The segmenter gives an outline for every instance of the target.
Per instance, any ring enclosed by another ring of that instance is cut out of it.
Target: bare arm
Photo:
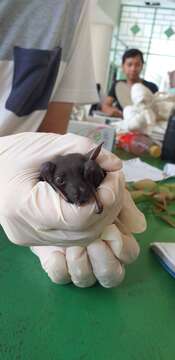
[[[72,103],[55,102],[51,102],[49,105],[48,110],[45,116],[41,125],[40,126],[38,131],[43,132],[49,132],[61,134],[65,134],[67,129],[69,120],[73,105]]]
[[[123,117],[122,112],[122,111],[115,107],[115,109],[112,105],[113,101],[113,98],[109,96],[107,96],[102,105],[102,111],[108,115],[110,116],[119,117]]]

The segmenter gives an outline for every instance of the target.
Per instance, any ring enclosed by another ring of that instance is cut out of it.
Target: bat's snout
[[[79,206],[84,204],[88,202],[92,196],[92,193],[89,187],[87,187],[87,185],[80,185],[76,188],[72,186],[70,187],[69,188],[67,192],[67,196],[69,200],[73,203],[74,203]]]

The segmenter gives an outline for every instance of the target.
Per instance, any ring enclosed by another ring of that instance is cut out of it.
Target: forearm
[[[45,116],[41,125],[38,130],[38,131],[43,132],[49,132],[61,134],[65,134],[67,130],[69,120],[73,105],[72,103],[53,102],[49,104],[48,110]]]
[[[116,108],[115,108],[111,105],[103,104],[102,107],[102,111],[108,115],[111,116],[118,117],[122,117],[122,111]]]

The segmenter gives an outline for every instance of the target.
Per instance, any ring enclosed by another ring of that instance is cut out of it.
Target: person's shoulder
[[[115,80],[117,79],[113,80],[110,88],[108,93],[108,97],[116,98],[116,88],[117,84],[121,82],[123,80]]]
[[[120,83],[126,83],[126,80],[122,79],[118,80],[116,80],[115,82],[115,86],[116,85]]]
[[[154,93],[158,91],[159,90],[157,85],[153,82],[147,81],[148,80],[143,80],[143,84],[148,88]]]
[[[113,81],[111,85],[111,89],[115,89],[118,84],[122,83],[126,83],[126,80],[116,80],[118,79],[114,80]]]

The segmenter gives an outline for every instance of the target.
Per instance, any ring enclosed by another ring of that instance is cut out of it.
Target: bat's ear
[[[39,180],[44,181],[48,181],[50,183],[52,181],[56,166],[54,163],[50,162],[46,162],[42,164],[40,170],[40,175]]]
[[[95,160],[98,156],[101,150],[102,146],[104,143],[105,142],[102,142],[85,155],[88,160]]]

